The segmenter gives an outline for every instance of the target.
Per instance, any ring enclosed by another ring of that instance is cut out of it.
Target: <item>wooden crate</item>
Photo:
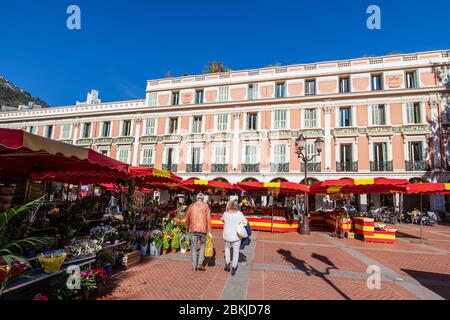
[[[137,265],[141,262],[141,254],[139,250],[138,250],[128,253],[124,254],[123,261],[123,263],[127,270]]]

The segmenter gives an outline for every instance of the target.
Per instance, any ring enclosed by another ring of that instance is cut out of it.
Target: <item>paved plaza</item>
[[[419,225],[396,225],[398,229],[396,244],[365,243],[359,240],[334,238],[330,232],[315,229],[309,237],[295,233],[285,234],[273,234],[266,232],[253,232],[251,245],[242,251],[237,275],[233,278],[223,270],[224,265],[223,252],[224,246],[219,228],[214,230],[214,246],[217,253],[216,264],[207,268],[207,272],[195,272],[191,271],[190,253],[147,258],[140,265],[115,275],[110,291],[99,299],[158,299],[165,300],[182,299],[209,300],[213,299],[238,300],[270,299],[277,300],[327,299],[376,300],[429,299],[437,300],[450,299],[450,226],[423,227],[421,241]],[[367,268],[371,265],[378,265],[381,270],[381,288],[372,290],[367,288]]]

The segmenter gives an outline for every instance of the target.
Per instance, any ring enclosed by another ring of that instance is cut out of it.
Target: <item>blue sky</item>
[[[362,57],[366,55],[379,55],[395,52],[411,52],[450,48],[450,24],[446,18],[450,13],[450,1],[437,0],[419,1],[397,0],[393,1],[335,0],[322,1],[282,0],[173,1],[113,0],[0,0],[0,74],[51,105],[69,105],[85,99],[86,93],[92,88],[99,89],[102,101],[109,101],[144,98],[146,79],[162,78],[168,70],[176,77],[184,73],[200,74],[209,60],[220,60],[233,70],[263,67],[274,63],[289,64]],[[370,30],[366,28],[366,9],[372,3],[381,7],[382,30]],[[66,25],[66,8],[75,3],[81,8],[81,30],[67,30]]]

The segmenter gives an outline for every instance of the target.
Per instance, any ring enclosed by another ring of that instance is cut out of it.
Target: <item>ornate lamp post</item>
[[[304,183],[307,184],[307,179],[308,163],[312,161],[315,157],[320,156],[323,148],[323,141],[321,138],[317,138],[314,143],[316,152],[316,154],[311,155],[305,154],[305,148],[306,140],[302,133],[296,140],[295,145],[296,143],[296,152],[301,163],[304,163],[305,175],[304,179]],[[299,234],[309,235],[310,233],[309,221],[308,216],[309,212],[308,207],[308,195],[305,191],[304,200],[304,213],[301,225],[299,227]]]

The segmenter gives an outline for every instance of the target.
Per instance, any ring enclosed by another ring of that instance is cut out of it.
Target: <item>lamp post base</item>
[[[310,235],[311,232],[310,229],[308,215],[304,215],[302,222],[299,228],[299,233],[303,235]]]

